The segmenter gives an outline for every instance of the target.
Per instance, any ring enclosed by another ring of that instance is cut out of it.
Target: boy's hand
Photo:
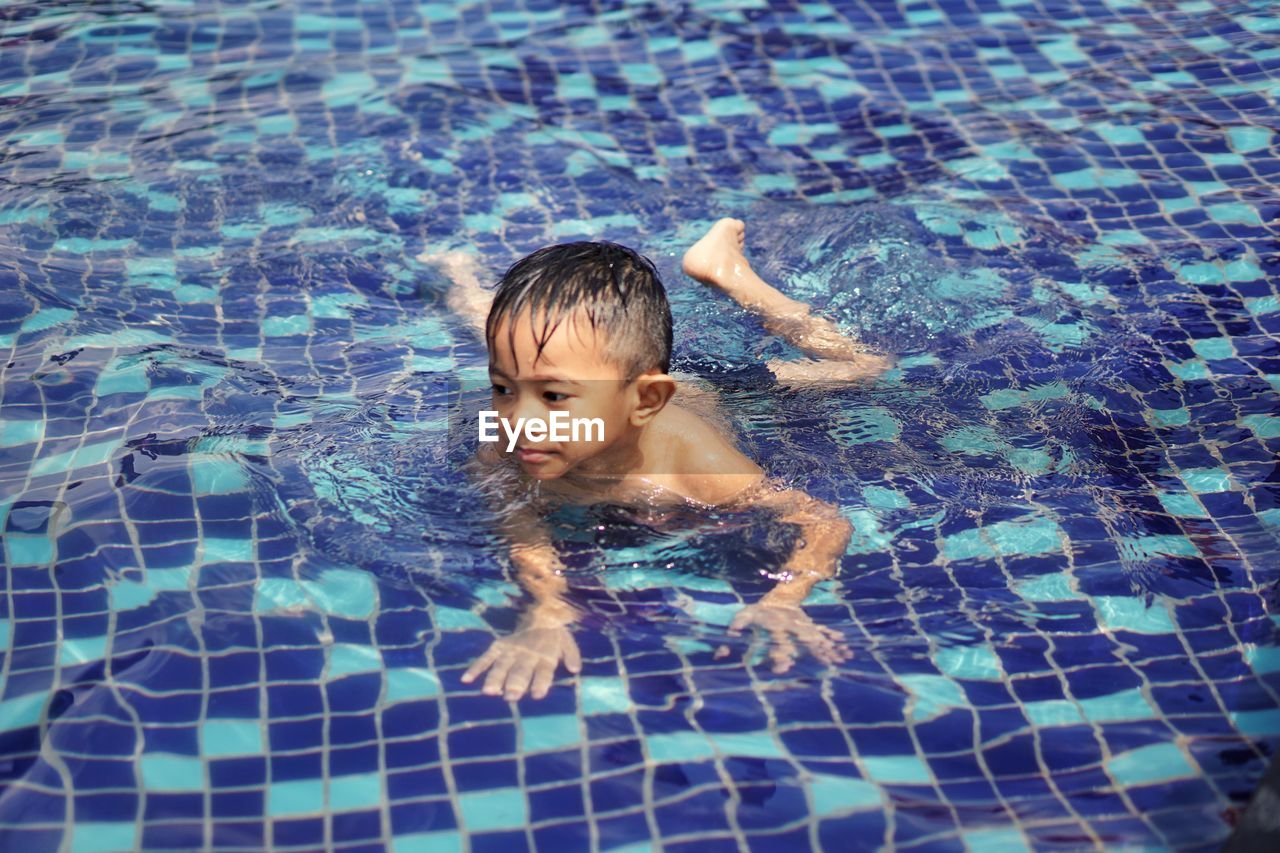
[[[541,608],[535,608],[513,635],[495,640],[487,652],[474,662],[462,677],[462,682],[469,684],[488,669],[482,692],[486,695],[502,695],[508,701],[518,701],[527,691],[535,700],[545,697],[554,678],[559,662],[563,659],[569,672],[576,674],[581,671],[581,654],[567,626],[570,620]]]
[[[844,643],[840,634],[833,629],[816,624],[797,604],[763,600],[746,606],[731,621],[728,631],[729,636],[738,636],[743,629],[754,625],[769,631],[772,641],[769,657],[773,662],[772,670],[776,675],[790,670],[797,655],[797,649],[792,634],[820,661],[827,664],[839,664],[851,658],[853,653]],[[722,658],[729,653],[728,645],[722,645],[715,653],[715,658]]]

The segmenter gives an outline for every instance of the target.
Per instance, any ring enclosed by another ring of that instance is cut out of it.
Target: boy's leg
[[[847,381],[874,378],[892,365],[889,359],[871,352],[866,346],[844,334],[831,320],[812,314],[808,304],[788,297],[758,277],[743,254],[745,226],[741,219],[723,218],[716,222],[708,232],[684,254],[683,271],[697,280],[719,288],[745,308],[759,315],[768,331],[779,335],[815,359],[787,362],[772,360],[768,365],[779,379],[803,381]]]
[[[437,264],[449,278],[451,285],[446,299],[448,306],[468,323],[483,341],[485,326],[493,296],[482,287],[478,275],[478,265],[473,255],[460,249],[442,252],[425,251],[415,257],[419,262]]]

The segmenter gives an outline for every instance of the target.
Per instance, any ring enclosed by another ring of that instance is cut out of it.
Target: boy
[[[482,469],[503,470],[544,494],[579,502],[609,502],[651,507],[675,503],[732,508],[763,506],[780,510],[780,519],[801,526],[802,536],[772,590],[737,614],[728,628],[730,636],[753,624],[771,633],[773,672],[789,670],[797,654],[796,639],[824,663],[839,663],[850,656],[837,631],[815,624],[799,606],[814,584],[833,575],[851,537],[851,526],[835,507],[794,489],[776,487],[712,422],[705,398],[691,385],[678,386],[689,407],[670,402],[679,388],[670,373],[671,315],[665,292],[651,261],[629,249],[609,242],[580,242],[545,247],[516,262],[504,276],[490,305],[470,255],[457,251],[418,258],[441,263],[453,282],[448,305],[485,334],[495,410],[509,426],[558,412],[603,423],[603,433],[588,440],[549,440],[545,431],[506,432],[501,443],[481,442],[476,458]],[[519,582],[534,600],[511,636],[499,639],[461,677],[466,684],[487,673],[482,692],[515,701],[527,693],[544,698],[562,659],[571,673],[580,672],[581,657],[569,629],[577,614],[565,597],[567,585],[547,529],[529,507],[509,509],[500,523]],[[790,299],[755,276],[743,253],[745,224],[735,218],[720,219],[682,258],[684,273],[718,289],[761,317],[765,327],[816,358],[797,362],[769,361],[768,368],[783,382],[836,382],[873,379],[891,366],[887,358],[869,353],[829,321],[812,315],[807,304]]]

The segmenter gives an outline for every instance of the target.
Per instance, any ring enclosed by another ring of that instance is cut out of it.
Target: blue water
[[[1217,849],[1263,772],[1280,732],[1280,654],[1273,606],[1280,527],[1280,300],[1274,283],[1280,31],[1273,2],[654,2],[603,3],[293,3],[8,4],[0,13],[0,501],[5,585],[0,613],[0,842],[25,849],[612,849],[616,848]],[[418,256],[464,246],[479,256],[489,283],[530,250],[579,238],[633,245],[657,263],[675,311],[675,367],[715,385],[745,450],[775,476],[839,506],[856,530],[837,579],[814,588],[805,612],[841,633],[854,658],[833,668],[802,655],[790,673],[772,674],[760,639],[726,636],[733,614],[765,593],[796,532],[765,512],[676,514],[652,523],[600,506],[552,518],[578,606],[582,675],[561,674],[546,699],[505,703],[459,677],[525,607],[482,499],[460,468],[469,450],[459,416],[484,377],[485,350],[444,306],[445,276]],[[799,391],[772,385],[759,362],[798,354],[725,299],[680,274],[682,251],[722,215],[747,222],[747,256],[763,277],[901,360],[877,385]]]

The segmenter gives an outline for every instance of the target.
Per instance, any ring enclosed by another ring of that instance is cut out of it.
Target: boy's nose
[[[546,415],[544,408],[533,395],[526,394],[519,397],[513,405],[510,417],[513,421],[522,418],[529,419],[536,418],[545,419]]]

